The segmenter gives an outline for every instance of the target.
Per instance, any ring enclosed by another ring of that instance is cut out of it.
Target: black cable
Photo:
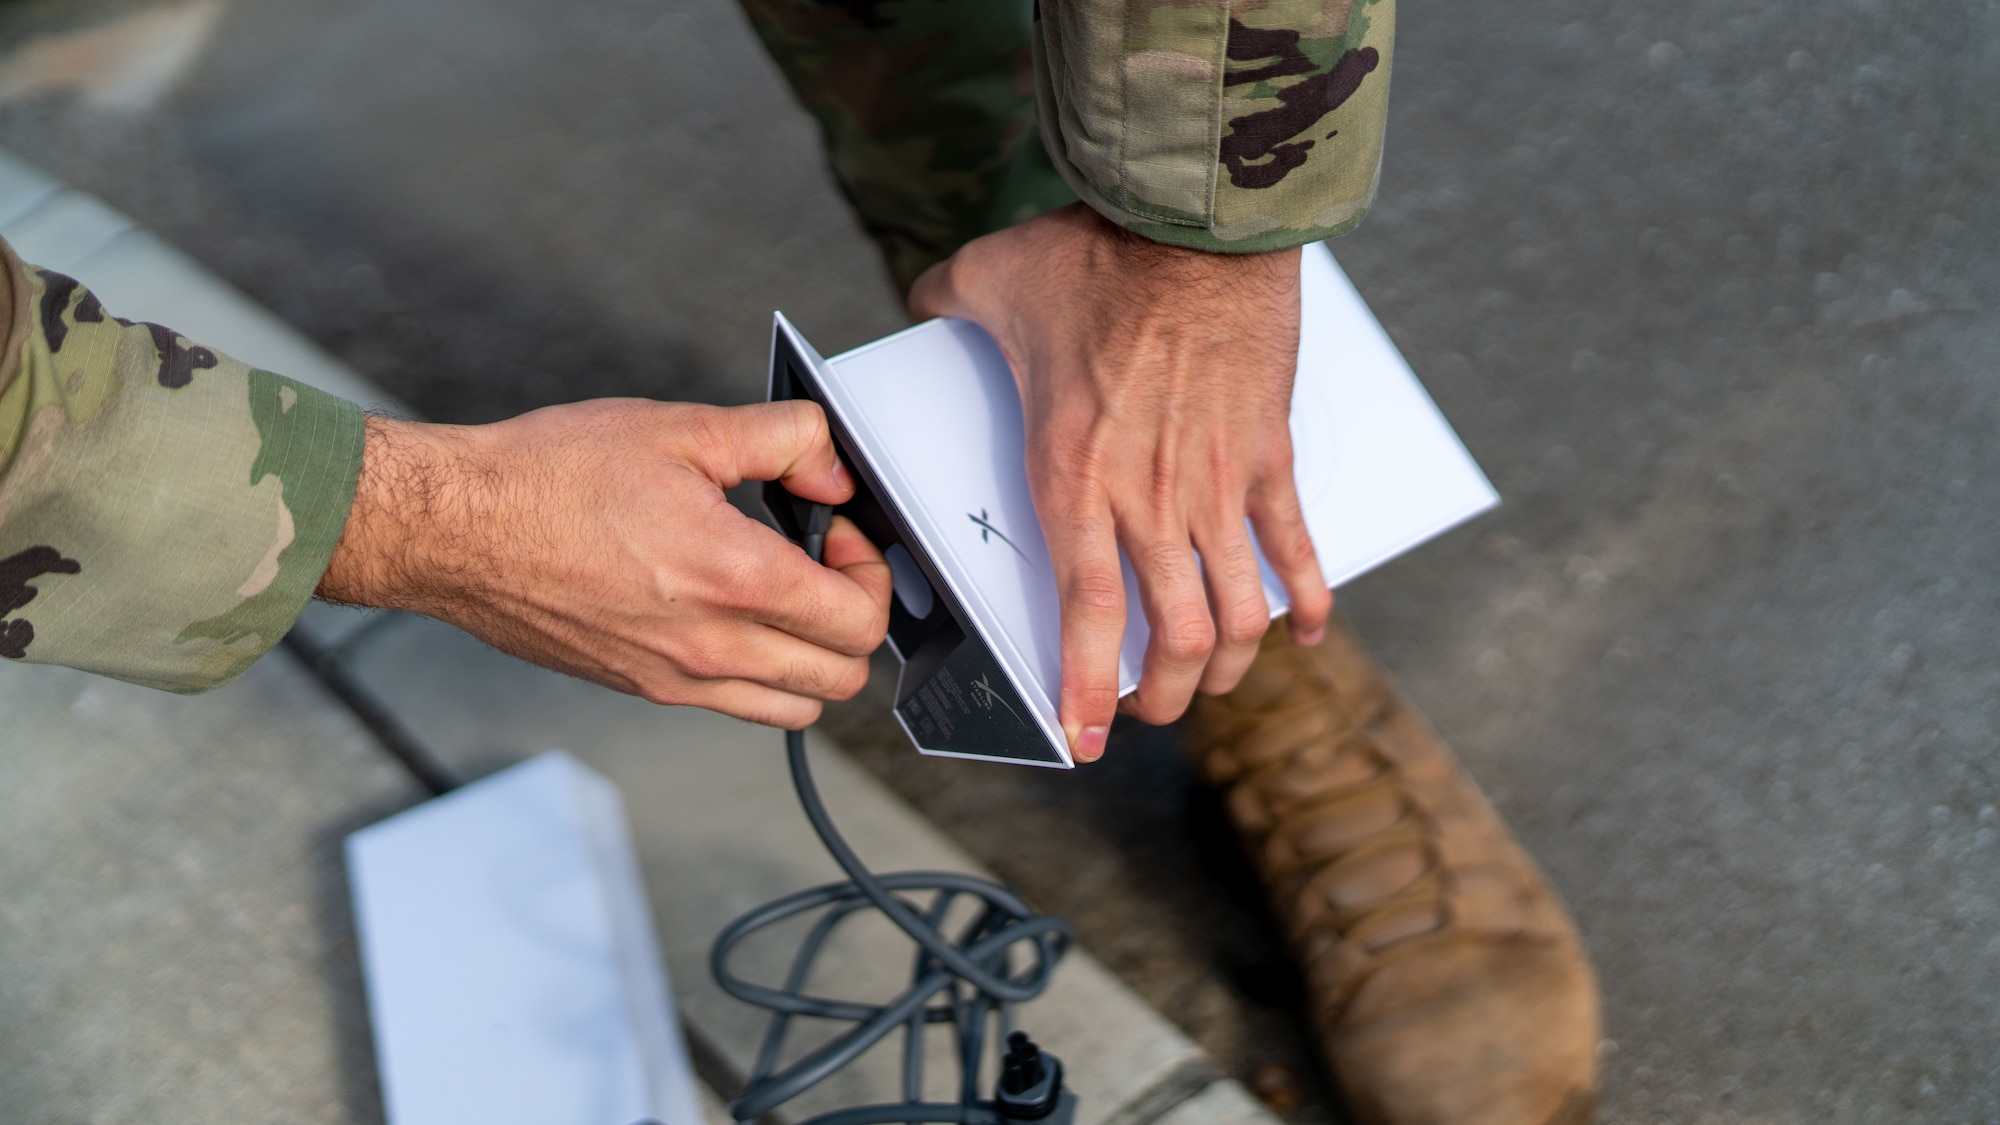
[[[458,781],[447,767],[404,722],[363,683],[346,661],[346,652],[366,636],[401,616],[384,611],[336,645],[321,645],[308,629],[296,626],[282,639],[286,646],[330,692],[346,704],[363,725],[429,794],[436,797],[457,788]]]
[[[1009,1007],[1040,995],[1073,935],[1065,919],[1036,914],[1009,889],[988,879],[952,872],[908,872],[877,876],[866,869],[831,823],[810,773],[802,731],[786,732],[787,753],[795,786],[810,823],[850,880],[799,891],[746,913],[723,931],[712,948],[711,969],[719,985],[735,997],[773,1012],[760,1053],[743,1093],[729,1108],[738,1121],[759,1117],[827,1078],[900,1028],[907,1036],[904,1060],[904,1103],[854,1108],[816,1117],[801,1125],[862,1125],[897,1122],[940,1122],[993,1125],[1002,1119],[980,1096],[978,1073],[993,1020],[1009,1031]],[[812,963],[836,927],[848,917],[870,908],[881,911],[920,946],[909,988],[885,1004],[872,1004],[813,996],[803,991]],[[738,977],[727,964],[735,949],[753,932],[812,911],[824,911],[801,944],[781,989],[760,985]],[[951,1023],[959,1045],[960,1103],[922,1103],[922,1034],[930,1023]],[[794,1016],[849,1022],[855,1026],[780,1070],[776,1064]],[[955,938],[944,931],[945,916],[962,896],[982,903],[982,910]],[[1032,952],[1030,963],[1019,972],[1010,971],[1011,951],[1025,942]],[[933,894],[922,913],[903,894]]]
[[[988,1024],[998,1022],[1003,1036],[1012,1031],[1011,1006],[1038,997],[1073,936],[1066,919],[1034,913],[1012,890],[988,879],[951,872],[905,872],[878,876],[867,869],[831,822],[811,775],[802,731],[786,731],[785,740],[792,780],[808,820],[849,881],[808,888],[754,909],[730,924],[711,947],[711,970],[718,984],[736,998],[772,1011],[765,1038],[743,1093],[729,1107],[738,1121],[760,1117],[832,1075],[898,1029],[904,1031],[903,1102],[858,1107],[821,1114],[800,1125],[881,1125],[910,1122],[998,1125],[1004,1120],[992,1101],[982,1099],[978,1073],[986,1051]],[[886,916],[918,945],[910,986],[887,1003],[873,1004],[814,996],[803,991],[815,959],[840,922],[870,908]],[[781,988],[759,985],[738,977],[728,966],[733,951],[754,932],[815,910],[823,912],[800,945]],[[932,1023],[950,1023],[958,1046],[960,1102],[923,1102],[923,1034]],[[854,1026],[782,1068],[778,1064],[794,1017],[847,1022]],[[817,504],[808,525],[807,550],[817,562],[831,513]],[[961,898],[980,903],[978,912],[955,937],[945,932],[946,919]],[[1030,962],[1018,972],[1012,968],[1016,948],[1027,946]],[[921,907],[908,896],[930,894]]]

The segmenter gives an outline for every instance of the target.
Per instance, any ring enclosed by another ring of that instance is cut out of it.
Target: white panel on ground
[[[609,782],[565,754],[553,751],[349,836],[347,847],[370,1011],[390,1125],[639,1125],[697,1125],[702,1121],[695,1084],[674,1016],[619,795]]]

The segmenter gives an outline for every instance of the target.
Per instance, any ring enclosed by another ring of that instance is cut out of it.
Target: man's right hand
[[[827,538],[822,567],[781,536],[732,508],[723,491],[745,480],[780,480],[795,495],[833,505],[851,498],[854,483],[838,461],[820,408],[802,401],[724,408],[633,400],[602,400],[539,410],[498,424],[462,428],[370,418],[362,474],[347,526],[317,593],[334,600],[413,611],[440,618],[524,659],[660,703],[695,705],[783,728],[800,729],[818,718],[822,701],[852,697],[867,680],[868,657],[885,635],[892,586],[884,558],[850,522],[837,518]]]

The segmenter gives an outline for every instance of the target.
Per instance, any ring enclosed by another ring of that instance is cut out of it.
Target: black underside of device
[[[827,400],[811,368],[783,331],[775,332],[770,397],[774,401],[803,398],[820,404],[837,447],[856,482],[856,495],[834,512],[849,519],[881,550],[900,544],[931,588],[931,604],[925,617],[914,616],[900,597],[892,598],[887,639],[903,664],[895,708],[907,731],[923,750],[1001,759],[1061,763],[1046,734],[1030,718],[1030,711],[924,549],[893,504],[886,503],[880,480]],[[763,486],[763,500],[779,530],[794,542],[803,543],[811,503],[792,494],[775,481]]]

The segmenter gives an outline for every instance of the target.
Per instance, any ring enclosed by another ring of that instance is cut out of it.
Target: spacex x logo
[[[996,537],[1013,551],[1025,562],[1033,563],[1020,548],[991,522],[991,518],[986,509],[982,508],[977,516],[968,513],[968,518],[981,529],[981,542],[991,542],[991,537]]]
[[[989,682],[987,675],[983,675],[973,682],[971,688],[972,697],[983,709],[990,712],[995,702],[1005,709],[1014,717],[1018,723],[1022,722],[1019,715],[999,692],[995,690]]]

